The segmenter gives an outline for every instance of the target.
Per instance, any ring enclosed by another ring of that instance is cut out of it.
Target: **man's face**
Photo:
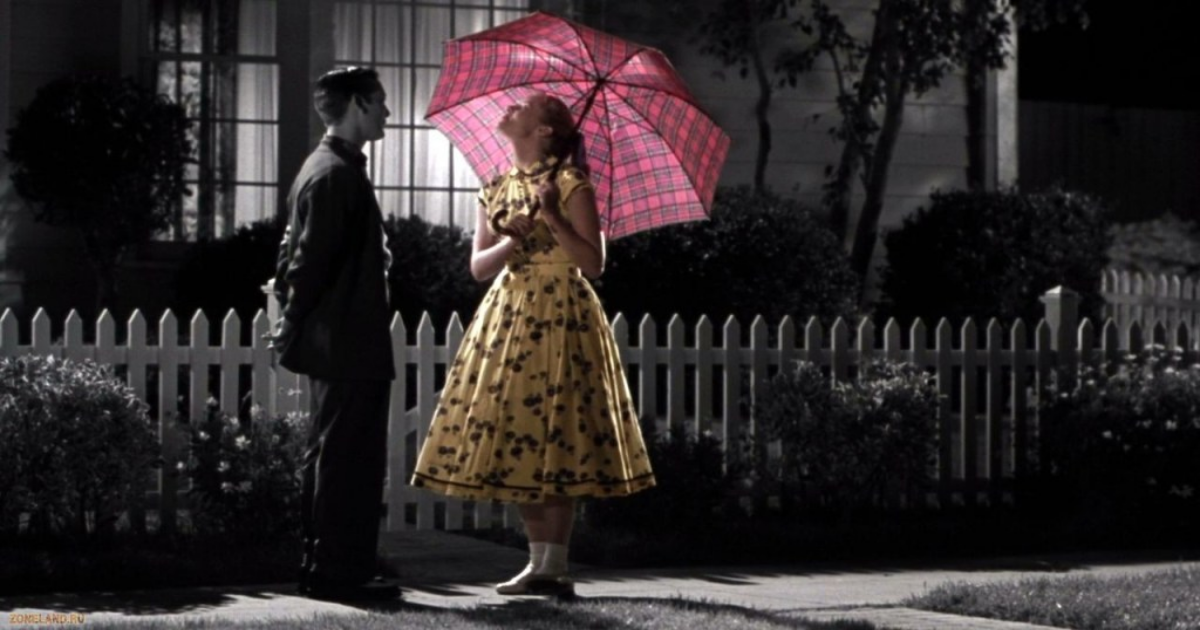
[[[362,98],[356,99],[361,103],[362,109],[360,110],[364,135],[366,141],[376,141],[384,138],[386,119],[391,115],[386,103],[387,94],[382,88],[371,94],[370,98]]]

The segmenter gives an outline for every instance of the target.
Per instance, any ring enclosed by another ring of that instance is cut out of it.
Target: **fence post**
[[[1051,348],[1055,351],[1060,390],[1070,389],[1074,386],[1077,364],[1077,355],[1076,350],[1078,330],[1078,312],[1080,297],[1078,293],[1066,287],[1058,286],[1046,292],[1040,299],[1045,306],[1045,319],[1051,329]]]

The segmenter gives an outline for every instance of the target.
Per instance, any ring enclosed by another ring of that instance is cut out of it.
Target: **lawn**
[[[521,598],[503,606],[482,606],[458,609],[437,609],[398,604],[396,610],[371,612],[361,615],[322,615],[301,622],[296,619],[256,622],[235,625],[221,621],[190,621],[177,623],[113,622],[87,621],[88,630],[117,630],[155,628],[199,630],[234,628],[241,630],[290,630],[300,627],[310,630],[477,630],[495,630],[499,628],[520,628],[524,630],[596,630],[610,628],[623,628],[633,630],[725,630],[731,628],[742,630],[876,630],[876,625],[858,621],[811,622],[793,617],[715,603],[677,599],[626,599],[607,598],[560,602]]]
[[[1166,571],[1134,575],[1105,577],[1089,576],[1040,578],[993,584],[953,584],[937,587],[926,594],[907,602],[908,606],[934,611],[1085,630],[1200,630],[1200,564]]]

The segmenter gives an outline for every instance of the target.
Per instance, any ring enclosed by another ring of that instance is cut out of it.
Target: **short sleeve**
[[[560,195],[561,203],[565,204],[570,197],[576,192],[582,190],[594,190],[593,186],[584,172],[578,168],[573,166],[566,166],[559,171],[557,178],[557,184],[560,191]]]

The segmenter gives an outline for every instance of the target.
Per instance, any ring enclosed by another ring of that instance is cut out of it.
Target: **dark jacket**
[[[288,197],[289,223],[279,257],[275,285],[283,316],[294,331],[279,348],[278,362],[290,371],[328,380],[389,380],[395,377],[390,329],[391,316],[386,277],[390,257],[386,249],[381,213],[365,168],[367,159],[358,148],[345,140],[327,136],[307,159],[293,183]]]

